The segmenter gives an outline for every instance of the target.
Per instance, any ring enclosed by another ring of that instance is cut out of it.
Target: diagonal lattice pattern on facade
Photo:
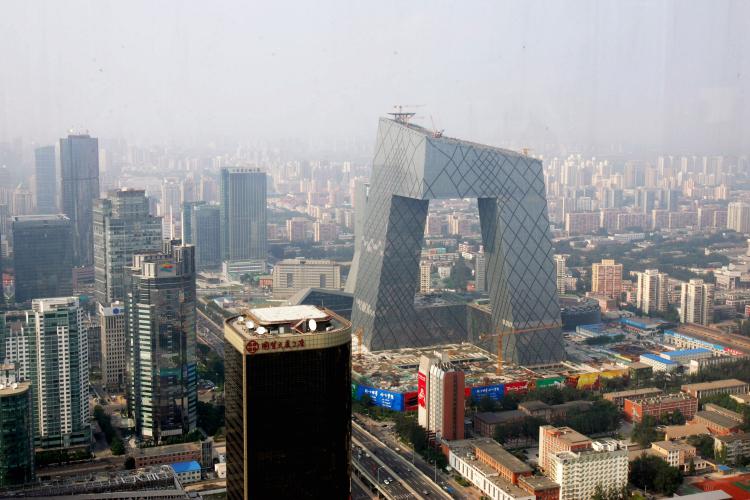
[[[487,265],[487,278],[494,331],[504,331],[503,353],[505,360],[521,364],[539,364],[560,361],[564,356],[554,267],[541,162],[514,152],[445,137],[435,137],[429,130],[384,118],[380,120],[362,240],[356,250],[358,264],[352,273],[355,285],[352,321],[355,328],[363,328],[363,342],[371,350],[439,344],[456,326],[430,317],[429,309],[417,311],[414,299],[418,288],[419,262],[429,199],[477,198]]]

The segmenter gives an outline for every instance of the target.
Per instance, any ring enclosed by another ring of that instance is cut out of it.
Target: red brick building
[[[626,420],[633,422],[641,422],[644,416],[648,415],[659,418],[665,415],[679,411],[683,414],[686,420],[692,419],[698,410],[698,399],[695,398],[685,393],[660,395],[647,398],[633,399],[626,398],[624,404],[624,411]]]

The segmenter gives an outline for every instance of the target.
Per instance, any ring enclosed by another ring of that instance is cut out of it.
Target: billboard
[[[403,403],[404,411],[418,411],[418,394],[417,390],[412,392],[404,393],[403,396]]]
[[[584,373],[579,375],[577,382],[577,389],[586,389],[594,387],[597,383],[599,378],[599,373]]]
[[[506,393],[510,393],[514,392],[519,393],[524,393],[528,391],[528,381],[514,381],[505,384],[505,389]]]
[[[547,377],[549,378],[537,379],[536,382],[536,388],[553,387],[558,387],[564,384],[566,378],[562,377]]]
[[[426,390],[426,375],[420,371],[418,374],[418,387],[417,391],[418,395],[418,403],[421,408],[426,408],[426,397],[427,399]]]
[[[366,394],[371,399],[374,405],[396,411],[403,411],[404,407],[404,394],[375,388],[358,385],[356,393],[356,399],[361,400]]]
[[[473,400],[479,401],[487,397],[494,400],[499,400],[503,397],[505,392],[505,388],[504,384],[497,384],[493,385],[474,387],[470,387],[470,395]]]

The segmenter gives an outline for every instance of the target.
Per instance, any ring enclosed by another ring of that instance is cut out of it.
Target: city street
[[[430,495],[435,498],[452,498],[441,487],[427,478],[416,469],[416,458],[414,465],[402,457],[382,442],[374,437],[362,427],[353,422],[352,432],[353,438],[359,440],[363,445],[369,449],[393,471],[397,476],[422,495]]]
[[[200,311],[200,309],[196,309],[196,330],[198,335],[222,358],[224,358],[224,348],[223,331],[222,327],[214,322],[207,316]]]
[[[453,498],[471,500],[478,500],[482,495],[481,491],[473,487],[468,488],[457,484],[451,475],[441,470],[435,470],[434,466],[428,463],[419,455],[412,452],[411,448],[399,441],[388,427],[383,427],[383,424],[375,421],[363,415],[357,414],[357,418],[363,423],[362,429],[366,429],[367,433],[376,436],[379,440],[387,445],[386,449],[394,455],[411,464],[412,462],[424,475],[433,480],[428,482],[435,487],[434,478],[436,474],[439,486],[443,488],[442,495],[446,498]],[[448,486],[448,490],[445,490],[444,486]],[[444,492],[448,492],[449,496]]]

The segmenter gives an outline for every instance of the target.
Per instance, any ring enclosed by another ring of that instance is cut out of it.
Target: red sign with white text
[[[418,372],[418,388],[417,395],[418,403],[422,408],[426,408],[426,375],[421,372]]]
[[[305,339],[291,339],[275,341],[277,340],[270,341],[266,340],[260,341],[254,339],[247,342],[246,347],[246,352],[249,354],[254,354],[260,351],[272,351],[303,348],[305,347]]]

